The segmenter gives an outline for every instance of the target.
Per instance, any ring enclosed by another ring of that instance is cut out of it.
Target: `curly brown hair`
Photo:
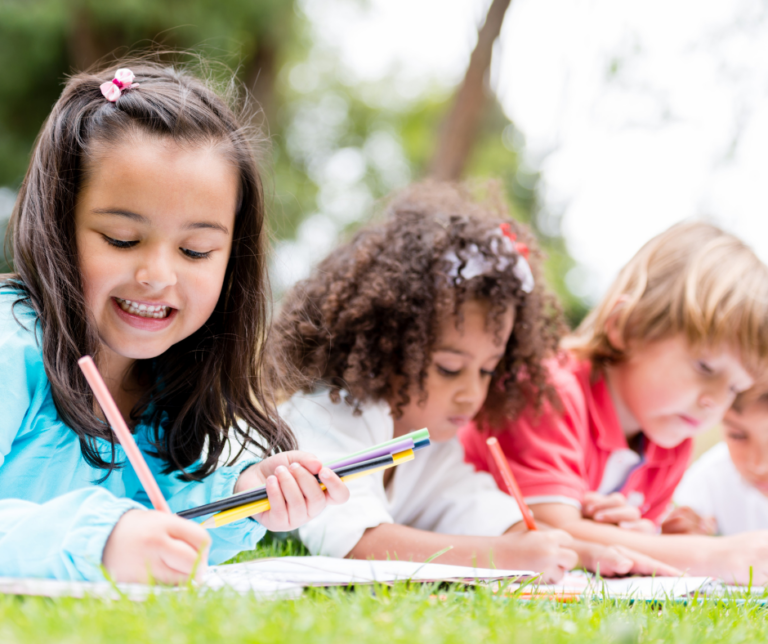
[[[455,315],[459,328],[462,323],[461,308],[465,301],[477,299],[490,303],[487,324],[499,334],[507,307],[514,306],[515,324],[502,358],[491,381],[488,396],[476,420],[494,425],[519,413],[526,404],[540,405],[542,395],[553,396],[543,360],[555,354],[563,327],[557,302],[543,287],[539,252],[530,231],[510,217],[495,185],[487,186],[487,199],[475,200],[467,186],[431,182],[413,186],[396,196],[387,204],[383,221],[366,226],[322,262],[311,277],[298,283],[286,296],[273,329],[272,363],[282,365],[281,381],[293,383],[284,393],[289,396],[300,389],[309,392],[319,384],[330,387],[331,400],[339,402],[344,389],[346,402],[359,412],[361,402],[387,400],[396,419],[410,401],[413,390],[420,391],[419,402],[426,400],[425,381],[440,321],[446,315]],[[535,287],[527,294],[515,268],[520,257],[511,245],[502,244],[500,225],[506,223],[528,248]],[[490,269],[467,280],[460,275],[469,258],[481,253]],[[454,252],[460,263],[458,272],[449,254]]]

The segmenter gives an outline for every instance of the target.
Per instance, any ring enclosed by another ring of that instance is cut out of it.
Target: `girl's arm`
[[[650,535],[621,529],[614,526],[601,524],[581,518],[580,510],[564,504],[536,504],[531,507],[538,519],[568,532],[577,539],[611,545],[620,545],[642,553],[693,575],[712,576],[744,584],[749,583],[751,566],[754,574],[752,581],[756,585],[762,585],[768,582],[768,531],[745,533],[728,537],[712,537],[692,535]]]
[[[15,577],[36,577],[66,580],[95,581],[104,579],[101,568],[103,551],[113,529],[125,513],[142,507],[130,499],[118,499],[105,489],[96,486],[73,491],[41,504],[18,499],[0,499],[0,576]]]
[[[450,535],[425,531],[397,524],[382,524],[374,528],[369,528],[350,552],[349,557],[360,559],[372,558],[382,560],[389,558],[417,561],[426,561],[445,548],[451,548],[437,559],[439,563],[469,566],[542,572],[545,580],[550,583],[561,579],[565,571],[575,567],[579,557],[570,547],[572,540],[568,535],[559,530],[528,532],[520,532],[513,529],[498,537],[485,537]]]

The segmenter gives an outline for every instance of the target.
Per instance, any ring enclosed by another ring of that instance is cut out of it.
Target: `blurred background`
[[[648,239],[681,218],[707,218],[746,238],[768,260],[768,52],[766,0],[453,0],[73,0],[0,0],[0,232],[11,209],[36,135],[67,74],[110,54],[152,44],[192,49],[230,66],[259,102],[271,143],[267,168],[275,249],[271,272],[276,294],[307,274],[345,232],[367,218],[378,198],[426,175],[449,179],[493,177],[502,181],[514,216],[533,225],[548,254],[548,277],[572,323],[576,323],[601,294],[624,262]]]

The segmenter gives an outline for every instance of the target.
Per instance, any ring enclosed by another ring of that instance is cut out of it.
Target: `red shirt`
[[[631,453],[615,412],[614,406],[602,375],[593,378],[590,362],[571,359],[565,364],[553,363],[550,367],[551,381],[559,395],[564,410],[559,414],[547,402],[538,416],[533,409],[526,409],[517,420],[507,422],[496,435],[528,504],[557,502],[570,504],[580,508],[585,491],[599,491],[606,493],[619,489],[640,510],[643,516],[658,523],[666,511],[676,487],[685,472],[693,447],[690,439],[671,449],[662,448],[646,439],[641,460]],[[492,473],[501,489],[503,484],[485,442],[491,431],[481,431],[472,423],[461,430],[458,435],[465,449],[466,459],[478,469]],[[640,461],[625,478],[621,468],[627,469],[627,459]],[[615,487],[608,481],[618,474]]]

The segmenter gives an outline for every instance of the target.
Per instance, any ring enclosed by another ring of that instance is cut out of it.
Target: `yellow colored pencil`
[[[217,513],[206,520],[200,525],[205,528],[217,528],[239,520],[247,518],[253,515],[268,511],[271,507],[268,499],[262,500],[250,503]],[[341,478],[342,481],[347,482],[393,467],[401,463],[413,460],[415,456],[413,449],[409,449],[393,454],[393,463],[377,468],[349,475]],[[321,488],[325,490],[325,486],[321,484]]]

